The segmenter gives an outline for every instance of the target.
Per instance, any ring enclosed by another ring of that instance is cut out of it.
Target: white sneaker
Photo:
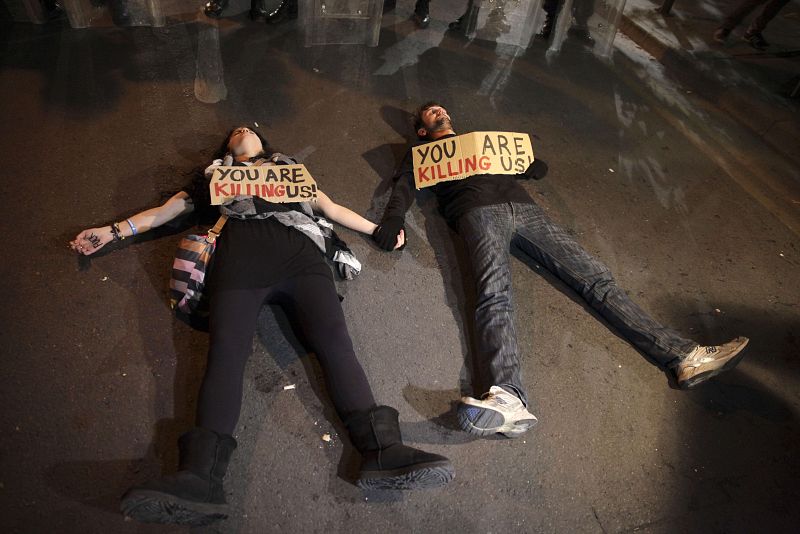
[[[500,433],[510,437],[517,437],[536,425],[538,421],[534,415],[528,412],[522,401],[515,395],[498,386],[492,386],[488,393],[484,394],[480,400],[470,397],[463,397],[457,411],[459,423],[463,430],[474,435],[487,436],[496,433]]]
[[[698,346],[680,363],[676,369],[677,382],[681,389],[688,389],[715,376],[720,373],[731,369],[737,365],[743,356],[742,351],[750,340],[745,337],[738,337],[733,340],[720,346]]]

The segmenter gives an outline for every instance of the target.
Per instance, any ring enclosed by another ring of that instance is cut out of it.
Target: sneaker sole
[[[479,436],[488,436],[497,433],[505,423],[505,417],[499,412],[461,403],[457,409],[457,419],[461,428],[468,433]]]
[[[500,412],[462,403],[458,405],[457,413],[457,417],[460,427],[469,434],[485,437],[493,434],[500,433],[510,438],[515,438],[520,436],[538,423],[537,419],[523,419],[513,422],[513,429],[503,430],[503,428],[506,424],[504,416]]]
[[[433,462],[410,468],[385,471],[362,472],[356,484],[359,488],[367,490],[411,490],[435,488],[445,485],[455,478],[455,470],[450,462]]]
[[[122,498],[121,509],[124,515],[145,523],[176,524],[195,526],[205,526],[228,517],[226,505],[193,502],[168,494],[152,490],[131,490]]]
[[[724,365],[722,367],[696,375],[680,383],[679,388],[683,390],[690,389],[722,373],[730,370],[737,366],[743,357],[745,345],[741,350]]]

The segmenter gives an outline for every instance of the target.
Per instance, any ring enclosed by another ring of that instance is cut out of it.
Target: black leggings
[[[199,426],[225,434],[232,434],[240,415],[244,369],[251,352],[258,314],[263,304],[278,304],[284,309],[302,341],[316,354],[325,376],[327,388],[339,416],[344,418],[353,411],[370,409],[376,405],[364,372],[355,355],[335,286],[330,278],[315,273],[288,279],[267,288],[222,290],[213,293],[210,300],[210,343],[206,373],[200,390],[197,421]]]

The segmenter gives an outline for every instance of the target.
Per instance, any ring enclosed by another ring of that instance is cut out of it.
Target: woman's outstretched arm
[[[125,237],[133,236],[135,227],[135,234],[140,234],[162,225],[182,215],[190,213],[195,209],[187,192],[181,191],[176,194],[166,201],[163,205],[140,212],[118,223],[120,234]],[[108,243],[114,240],[112,225],[87,229],[79,233],[74,240],[70,242],[70,247],[80,254],[91,255],[99,250]]]
[[[322,191],[318,190],[316,202],[311,202],[314,210],[321,213],[328,219],[352,230],[370,235],[375,231],[377,225],[349,209],[334,202]],[[400,233],[395,248],[401,247],[405,241],[404,232]]]

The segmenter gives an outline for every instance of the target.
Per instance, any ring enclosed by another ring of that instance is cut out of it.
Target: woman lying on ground
[[[402,445],[397,410],[387,406],[377,406],[365,374],[355,355],[332,275],[319,241],[307,227],[321,228],[311,216],[311,210],[355,231],[371,235],[377,226],[319,192],[315,201],[304,203],[269,203],[260,198],[239,196],[222,206],[211,206],[209,183],[214,168],[224,163],[232,166],[290,164],[295,161],[269,149],[263,137],[245,127],[232,130],[213,163],[188,186],[159,207],[147,210],[115,225],[84,230],[70,243],[74,250],[85,255],[93,254],[110,242],[153,229],[189,212],[203,215],[225,213],[229,218],[218,238],[204,292],[209,296],[210,313],[209,320],[210,340],[207,367],[198,398],[197,426],[179,438],[180,464],[178,473],[130,489],[123,498],[121,509],[128,516],[145,522],[204,524],[227,517],[222,481],[236,442],[232,436],[240,414],[244,370],[251,351],[258,313],[264,303],[280,305],[286,312],[294,328],[320,362],[335,409],[347,427],[351,441],[363,458],[357,485],[366,489],[416,489],[444,485],[455,476],[449,459]],[[404,243],[404,235],[398,238],[397,247]]]

